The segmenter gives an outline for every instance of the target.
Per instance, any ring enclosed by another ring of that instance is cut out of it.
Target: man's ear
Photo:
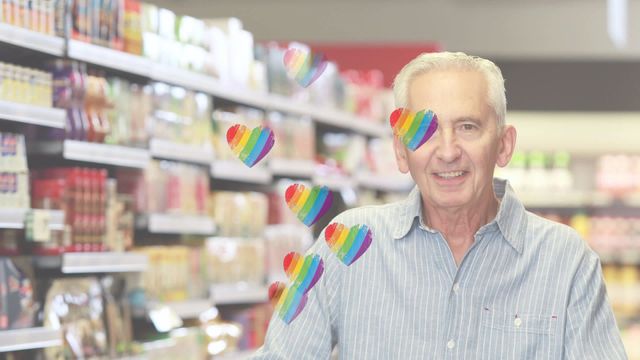
[[[498,154],[496,164],[501,167],[505,167],[509,162],[512,156],[515,147],[517,135],[516,129],[511,125],[505,125],[501,132],[499,142]]]
[[[394,136],[394,150],[397,164],[398,168],[401,173],[405,174],[409,172],[409,166],[407,150],[405,146],[400,140],[398,136]]]

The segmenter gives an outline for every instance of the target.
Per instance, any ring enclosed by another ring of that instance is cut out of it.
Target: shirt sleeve
[[[620,335],[613,312],[608,300],[599,258],[591,250],[587,250],[576,273],[570,295],[565,332],[564,359],[628,359]]]
[[[323,274],[316,284],[307,294],[308,300],[302,311],[290,324],[286,324],[275,311],[270,321],[264,344],[251,359],[269,360],[294,359],[329,359],[334,345],[337,343],[337,332],[335,326],[337,315],[338,290],[340,286],[339,261],[328,249],[324,241],[324,230],[319,239],[305,254],[318,254],[322,257],[324,264],[324,270]]]

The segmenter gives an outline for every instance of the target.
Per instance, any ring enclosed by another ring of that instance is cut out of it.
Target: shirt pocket
[[[557,326],[557,317],[550,315],[544,315],[514,312],[484,307],[481,312],[478,339],[478,345],[480,352],[488,358],[513,359],[555,359],[562,355],[554,353],[555,338]]]

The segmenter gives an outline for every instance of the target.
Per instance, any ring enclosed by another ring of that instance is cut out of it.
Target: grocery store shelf
[[[246,360],[250,358],[254,353],[255,355],[256,350],[248,350],[246,351],[240,351],[232,353],[215,356],[212,358],[215,360]]]
[[[39,256],[34,259],[37,267],[48,269],[54,268],[61,269],[62,273],[69,274],[96,273],[142,272],[146,270],[148,263],[148,259],[146,255],[138,253],[118,252],[88,252],[86,253],[67,253],[57,256]]]
[[[213,235],[216,231],[216,226],[214,222],[210,217],[206,216],[171,214],[165,214],[153,213],[155,214],[141,215],[136,218],[136,228],[148,230],[150,233],[161,234],[182,234],[205,235]]]
[[[0,331],[0,352],[6,352],[53,347],[62,345],[62,333],[60,329],[51,329],[43,327],[38,327],[36,328],[30,328],[11,330],[6,330]]]
[[[63,141],[45,142],[34,144],[30,151],[35,154],[52,155],[62,155],[65,159],[92,163],[137,168],[146,168],[149,162],[150,158],[149,152],[145,149],[106,144],[85,142],[74,140],[65,140]]]
[[[0,208],[0,229],[23,229],[25,224],[25,218],[27,214],[31,209],[4,208]],[[64,212],[61,210],[46,210],[50,213],[49,224],[50,230],[64,230]]]
[[[347,129],[363,134],[378,137],[383,137],[391,134],[390,128],[381,124],[374,123],[369,119],[356,116],[347,112],[336,109],[321,107],[315,105],[292,100],[284,96],[273,94],[269,96],[269,109],[302,115],[307,115],[317,122],[340,128]]]
[[[396,192],[410,191],[415,184],[411,176],[403,174],[391,175],[383,175],[367,173],[361,173],[356,176],[356,180],[359,186],[365,188],[383,191]]]
[[[357,184],[356,180],[350,177],[344,176],[334,175],[330,175],[324,176],[314,175],[312,181],[314,185],[323,186],[327,186],[331,190],[335,191],[339,191],[343,189],[351,188],[351,189],[355,188]]]
[[[211,297],[216,306],[221,305],[244,304],[259,303],[268,302],[268,289],[264,286],[260,286],[244,284],[218,284],[216,285],[212,285],[210,289]]]
[[[381,137],[390,135],[390,129],[382,124],[376,124],[367,119],[359,117],[337,109],[328,109],[310,104],[292,100],[280,95],[263,93],[229,84],[223,83],[218,79],[209,75],[156,63],[143,57],[107,48],[70,39],[68,52],[70,58],[129,73],[207,93],[214,96],[247,105],[265,109],[310,116],[315,121],[350,130],[367,135]]]
[[[212,148],[177,143],[160,139],[152,139],[149,143],[149,147],[150,155],[155,158],[159,158],[180,161],[190,162],[209,165],[213,158],[213,152]]]
[[[271,159],[268,164],[268,166],[273,175],[278,176],[300,178],[311,178],[315,171],[315,164],[313,161],[303,160]]]
[[[245,165],[238,160],[232,160],[230,161],[214,161],[211,166],[211,175],[214,179],[261,184],[269,184],[272,179],[272,174],[265,168],[261,166],[257,166],[250,168]]]
[[[326,109],[310,106],[311,110],[309,115],[318,122],[340,127],[346,127],[356,132],[367,135],[378,137],[383,137],[388,136],[392,133],[390,127],[375,123],[368,119],[360,117],[335,109]]]
[[[595,207],[602,207],[611,205],[613,200],[608,194],[579,191],[560,191],[551,190],[547,191],[517,191],[519,198],[527,208],[572,208]]]
[[[218,79],[209,75],[187,70],[154,63],[151,68],[150,77],[155,80],[164,82],[207,93],[214,96],[252,106],[263,108],[267,108],[269,104],[269,99],[268,95],[247,89],[237,88],[229,84],[224,84]]]
[[[64,55],[64,39],[60,38],[60,37],[48,35],[14,26],[2,23],[0,23],[0,42],[17,46],[24,48],[58,56]]]
[[[193,299],[189,300],[170,302],[162,303],[172,309],[173,312],[183,320],[192,319],[196,319],[204,312],[212,308],[213,304],[211,300],[207,299]]]
[[[0,101],[0,119],[30,124],[59,128],[65,128],[66,114],[64,110],[17,103],[4,101]]]
[[[68,47],[68,56],[72,59],[78,60],[112,69],[146,77],[150,76],[152,67],[152,63],[147,59],[143,57],[112,49],[75,40],[69,40]]]
[[[567,151],[573,156],[597,156],[607,153],[640,153],[640,143],[637,136],[640,131],[640,124],[637,112],[537,112],[509,111],[507,115],[508,122],[516,127],[518,134],[517,145],[519,151],[540,151],[544,152]]]

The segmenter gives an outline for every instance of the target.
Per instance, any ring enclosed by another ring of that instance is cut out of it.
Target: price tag
[[[46,242],[50,241],[50,226],[51,216],[49,211],[45,210],[41,210],[33,209],[28,212],[25,219],[25,224],[26,236],[27,240],[37,242]]]

